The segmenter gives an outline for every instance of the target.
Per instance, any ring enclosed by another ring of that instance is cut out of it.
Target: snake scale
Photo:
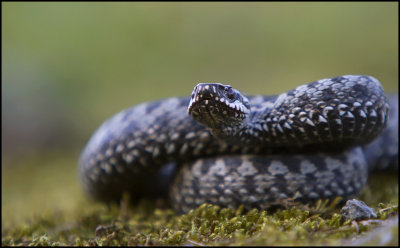
[[[398,168],[398,114],[397,95],[386,96],[379,81],[372,76],[356,75],[345,75],[339,77],[322,79],[296,88],[276,96],[246,96],[230,86],[216,83],[198,84],[190,97],[177,97],[139,104],[116,114],[101,125],[88,142],[79,159],[79,173],[85,192],[94,199],[106,202],[119,201],[124,192],[128,192],[133,200],[145,197],[168,195],[173,207],[180,212],[186,212],[204,203],[210,203],[233,208],[243,204],[245,209],[258,208],[264,209],[290,200],[308,203],[321,198],[331,199],[339,195],[345,199],[357,195],[365,184],[370,171],[377,168]]]

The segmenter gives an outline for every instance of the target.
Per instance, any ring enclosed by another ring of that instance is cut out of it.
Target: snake
[[[288,202],[312,203],[319,199],[348,198],[358,195],[366,183],[370,172],[398,167],[398,94],[386,95],[379,81],[372,76],[360,75],[344,75],[336,77],[321,79],[298,87],[278,95],[250,95],[244,94],[228,85],[217,83],[201,83],[195,86],[191,96],[166,98],[161,100],[145,102],[121,111],[107,120],[94,132],[79,157],[79,177],[85,193],[92,199],[107,203],[120,201],[124,194],[128,194],[133,202],[146,198],[166,197],[176,211],[185,213],[205,203],[215,204],[223,207],[236,208],[242,204],[247,211],[254,208],[263,209],[284,205]]]

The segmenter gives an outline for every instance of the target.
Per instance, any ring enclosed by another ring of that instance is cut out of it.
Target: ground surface
[[[371,175],[368,185],[359,198],[375,209],[378,215],[378,219],[359,221],[343,221],[340,214],[340,207],[333,207],[334,203],[320,202],[316,205],[285,208],[274,212],[253,210],[245,214],[241,208],[236,210],[222,209],[216,206],[204,205],[186,215],[177,215],[172,209],[156,206],[163,206],[162,202],[142,201],[137,207],[124,204],[120,207],[116,206],[107,207],[103,204],[90,202],[83,195],[77,180],[76,168],[63,165],[73,162],[54,154],[43,160],[48,162],[34,171],[31,166],[21,165],[7,171],[7,179],[3,175],[2,245],[178,245],[192,245],[196,246],[211,245],[338,245],[343,244],[366,245],[398,245],[398,173]]]

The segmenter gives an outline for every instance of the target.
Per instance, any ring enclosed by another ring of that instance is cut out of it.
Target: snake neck
[[[209,128],[214,135],[230,144],[245,144],[263,147],[293,146],[298,147],[313,145],[347,147],[353,145],[363,145],[375,139],[382,131],[386,125],[389,109],[386,97],[379,81],[372,76],[350,75],[324,79],[300,86],[277,97],[263,108],[253,108],[250,101],[238,91],[228,85],[216,84],[199,84],[194,89],[188,109],[188,113],[197,121]]]

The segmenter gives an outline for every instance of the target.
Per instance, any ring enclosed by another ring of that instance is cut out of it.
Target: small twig
[[[379,212],[381,213],[385,212],[391,209],[393,207],[386,207],[388,208],[380,209]]]
[[[359,230],[357,222],[354,220],[351,222],[354,227],[355,227],[357,234],[359,234]]]
[[[204,246],[206,245],[201,243],[188,239],[187,240],[188,242],[198,246]]]

